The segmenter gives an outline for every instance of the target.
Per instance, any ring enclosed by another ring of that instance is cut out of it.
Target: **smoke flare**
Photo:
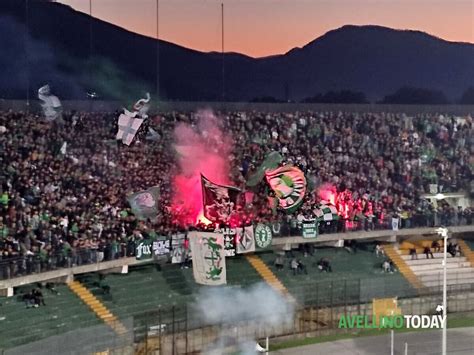
[[[182,123],[176,126],[174,133],[175,142],[174,147],[178,155],[177,159],[180,170],[179,174],[174,177],[174,192],[172,202],[172,212],[175,222],[183,226],[193,225],[199,221],[208,223],[203,214],[201,180],[201,173],[214,183],[226,185],[230,184],[229,174],[230,170],[229,157],[232,151],[232,140],[230,136],[224,134],[217,118],[210,110],[197,111],[197,124],[194,126]]]

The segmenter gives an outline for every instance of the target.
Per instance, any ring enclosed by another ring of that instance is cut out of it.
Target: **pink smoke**
[[[174,131],[175,147],[178,155],[177,159],[180,169],[180,173],[174,177],[174,192],[172,202],[172,212],[175,222],[181,225],[193,225],[199,222],[210,223],[203,215],[201,179],[201,173],[214,183],[229,185],[230,163],[229,159],[232,149],[232,139],[223,133],[218,120],[210,110],[197,112],[198,120],[195,128],[188,124],[179,124]]]
[[[335,186],[328,183],[326,183],[322,185],[317,189],[317,195],[320,199],[330,203],[330,204],[335,205],[336,205],[337,195],[337,190]]]

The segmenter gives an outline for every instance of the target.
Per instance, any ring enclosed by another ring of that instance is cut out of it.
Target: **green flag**
[[[315,216],[318,221],[331,221],[338,220],[340,217],[337,210],[335,206],[330,204],[319,204],[314,210],[313,212]]]
[[[265,175],[265,170],[273,169],[277,168],[283,159],[280,153],[274,151],[267,155],[267,156],[260,166],[257,169],[249,178],[246,185],[251,187],[255,186],[262,180]]]

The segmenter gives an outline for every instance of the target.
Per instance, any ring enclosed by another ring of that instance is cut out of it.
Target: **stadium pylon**
[[[120,320],[108,310],[104,304],[99,300],[85,287],[81,283],[77,281],[73,281],[68,283],[68,287],[87,305],[102,321],[108,325],[119,335],[123,335],[128,332],[126,328]]]
[[[470,263],[472,268],[473,266],[474,268],[474,253],[470,248],[469,246],[464,240],[460,239],[457,242],[461,249],[462,254],[463,254]]]
[[[385,253],[392,261],[403,276],[409,281],[411,285],[417,289],[423,288],[423,284],[419,278],[415,274],[407,263],[403,259],[398,251],[394,247],[393,245],[385,245],[384,247]]]
[[[290,294],[288,290],[276,276],[271,270],[261,259],[261,258],[256,255],[246,255],[246,257],[249,262],[260,275],[270,286],[283,295],[291,302],[295,303],[296,301],[294,297]]]

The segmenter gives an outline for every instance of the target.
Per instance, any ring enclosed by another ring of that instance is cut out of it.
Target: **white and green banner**
[[[261,249],[265,249],[271,246],[272,244],[272,232],[271,228],[267,225],[262,223],[259,223],[255,228],[254,234],[256,246]]]
[[[218,233],[200,232],[194,231],[188,234],[190,246],[193,256],[193,273],[196,283],[213,286],[226,284],[226,272],[225,255],[224,238],[222,234]]]
[[[253,226],[249,226],[242,228],[236,228],[236,250],[238,254],[253,252],[255,251],[255,246],[254,231]]]
[[[306,220],[302,222],[302,232],[303,238],[316,238],[318,233],[318,221],[316,220]]]
[[[338,212],[335,206],[330,204],[319,204],[313,211],[315,216],[318,220],[327,221],[331,221],[338,220],[339,218]]]

